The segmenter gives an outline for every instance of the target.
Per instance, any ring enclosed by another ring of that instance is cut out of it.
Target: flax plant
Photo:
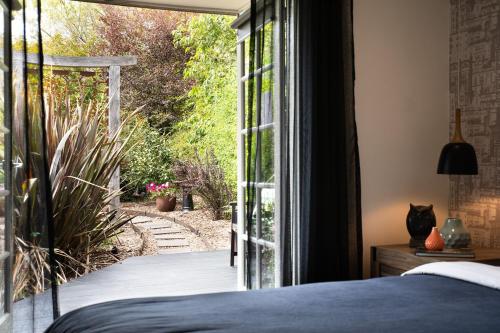
[[[71,104],[69,97],[63,100],[52,98],[49,89],[46,105],[46,118],[47,148],[49,163],[49,175],[52,187],[53,217],[58,281],[63,282],[98,268],[104,252],[105,245],[120,232],[120,228],[129,221],[130,217],[111,206],[111,201],[121,193],[118,191],[109,191],[108,185],[113,174],[126,155],[127,143],[131,134],[122,140],[122,131],[127,118],[113,136],[109,137],[107,129],[107,106],[89,104],[85,106]],[[39,192],[41,137],[40,102],[30,100],[30,139],[31,155],[29,161],[32,167],[32,173],[27,181],[20,168],[14,168],[14,219],[15,235],[14,286],[16,299],[44,291],[47,287],[48,253],[45,227],[36,224],[40,208],[44,204]],[[14,140],[23,143],[21,117],[14,117]],[[21,148],[13,153],[23,163],[28,163]],[[30,222],[25,218],[28,209],[31,216]]]

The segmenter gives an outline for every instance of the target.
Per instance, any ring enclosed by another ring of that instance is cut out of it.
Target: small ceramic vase
[[[431,232],[425,241],[425,248],[430,251],[440,251],[444,249],[445,243],[439,232],[438,228],[434,226]]]
[[[443,226],[440,231],[441,235],[445,242],[445,246],[448,248],[465,248],[469,246],[471,241],[471,237],[469,232],[466,229],[462,222],[460,218],[447,218]]]

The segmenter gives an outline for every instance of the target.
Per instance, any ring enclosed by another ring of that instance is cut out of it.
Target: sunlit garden
[[[117,56],[136,56],[137,64],[121,67],[120,106],[120,124],[111,134],[109,128],[109,72],[98,68],[45,66],[43,74],[46,120],[43,124],[33,114],[30,128],[46,131],[52,191],[58,281],[64,282],[132,256],[162,253],[148,229],[133,221],[141,216],[177,223],[190,251],[230,248],[230,203],[236,198],[236,35],[230,24],[234,18],[214,15],[203,15],[79,3],[61,0],[45,1],[43,27],[44,55],[84,57]],[[47,250],[38,234],[34,231],[27,239],[24,233],[26,220],[21,217],[26,210],[37,215],[36,206],[26,202],[27,193],[38,189],[37,177],[15,189],[17,210],[14,273],[16,298],[22,298],[28,286],[35,286],[36,291],[44,291]],[[109,185],[118,167],[120,171],[120,190],[110,190]],[[37,51],[37,45],[14,43],[16,51]],[[29,137],[29,145],[35,147],[40,144],[38,136]],[[36,112],[41,112],[38,101],[29,100]],[[20,150],[17,154],[21,164],[26,158]],[[15,126],[22,127],[20,118],[14,118]],[[35,83],[27,89],[39,89]],[[38,275],[26,274],[38,270]],[[37,159],[37,155],[33,154],[28,158]]]

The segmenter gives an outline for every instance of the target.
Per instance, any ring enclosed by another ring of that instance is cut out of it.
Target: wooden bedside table
[[[496,266],[500,266],[500,249],[484,248],[474,248],[475,254],[475,258],[457,258],[435,257],[420,257],[415,255],[415,248],[411,248],[406,244],[402,245],[371,246],[371,270],[370,277],[394,276],[398,275],[417,266],[432,262],[447,261],[468,261],[484,263]]]

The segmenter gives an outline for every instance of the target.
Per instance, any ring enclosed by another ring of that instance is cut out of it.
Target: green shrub
[[[141,118],[136,118],[134,125],[135,129],[129,142],[130,148],[122,165],[121,174],[122,182],[125,186],[125,191],[129,192],[129,196],[122,196],[122,201],[130,197],[130,192],[135,193],[145,192],[145,185],[152,182],[163,183],[172,180],[171,163],[171,154],[166,137],[153,127],[149,126],[146,120]]]

